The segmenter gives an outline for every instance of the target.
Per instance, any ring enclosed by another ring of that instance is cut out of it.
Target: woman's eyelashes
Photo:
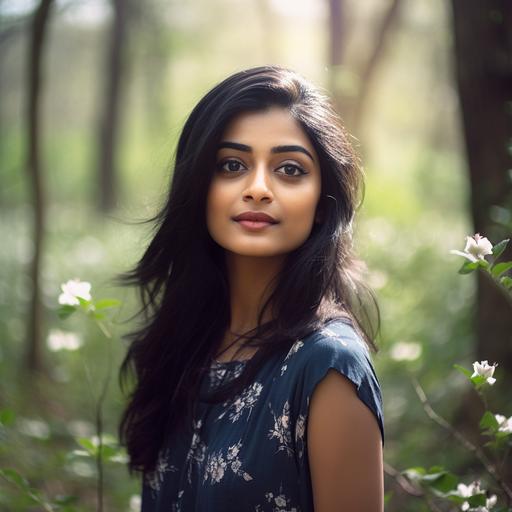
[[[232,159],[227,159],[217,163],[217,168],[219,171],[223,171],[227,173],[237,173],[246,168],[240,161]]]
[[[280,169],[284,170],[280,173],[283,174],[289,177],[298,177],[303,175],[308,174],[303,168],[295,164],[288,163],[281,166],[277,169],[276,170]]]
[[[227,174],[235,174],[239,173],[244,170],[247,170],[247,168],[243,163],[238,160],[232,159],[227,159],[222,161],[218,162],[216,166],[218,170]],[[300,166],[294,163],[284,163],[275,169],[276,172],[286,177],[299,177],[308,174],[308,172]]]

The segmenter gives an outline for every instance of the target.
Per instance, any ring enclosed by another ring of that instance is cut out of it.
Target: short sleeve
[[[298,417],[307,418],[310,400],[317,385],[327,374],[330,369],[335,369],[352,382],[355,386],[358,397],[373,413],[378,423],[384,444],[384,424],[383,417],[382,396],[379,382],[370,357],[369,349],[362,339],[350,325],[342,321],[337,320],[330,323],[321,330],[304,339],[301,349],[296,352],[297,359],[295,363],[300,367],[302,376],[297,382],[296,392],[294,398],[294,409]]]

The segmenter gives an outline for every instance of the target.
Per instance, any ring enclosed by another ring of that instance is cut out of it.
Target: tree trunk
[[[335,107],[340,114],[343,112],[344,99],[340,86],[343,62],[344,52],[343,53],[345,38],[344,7],[344,0],[329,0],[329,52],[328,59],[330,70],[330,82],[329,87],[332,94]]]
[[[27,120],[28,141],[27,150],[27,168],[33,203],[34,225],[34,252],[30,267],[30,275],[32,286],[28,332],[26,366],[29,371],[42,370],[41,350],[43,327],[42,309],[39,278],[44,235],[45,217],[45,197],[42,174],[42,168],[40,156],[40,100],[42,85],[41,73],[46,32],[52,0],[42,0],[35,12],[32,25],[28,59],[28,85]]]
[[[116,201],[117,181],[117,169],[116,154],[119,130],[119,108],[121,103],[123,66],[126,42],[126,33],[129,4],[126,0],[112,0],[114,14],[110,40],[109,55],[105,72],[106,80],[103,106],[100,115],[99,166],[98,164],[99,206],[102,212],[109,212],[114,206]]]
[[[494,243],[511,236],[512,190],[512,116],[512,3],[508,0],[452,0],[456,74],[464,132],[471,189],[470,200],[474,231],[486,236]],[[499,362],[500,368],[512,376],[512,317],[510,309],[499,290],[481,273],[478,278],[477,311],[475,316],[477,337],[476,358]],[[512,260],[510,247],[505,256]]]
[[[391,0],[390,5],[384,14],[380,22],[375,38],[372,50],[364,65],[359,73],[359,89],[351,113],[351,124],[353,131],[357,134],[359,130],[365,105],[368,97],[373,85],[373,79],[381,61],[385,51],[385,47],[391,31],[395,24],[398,17],[401,4],[401,0]]]

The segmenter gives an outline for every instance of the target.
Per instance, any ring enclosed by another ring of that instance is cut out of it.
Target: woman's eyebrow
[[[272,147],[271,150],[272,153],[297,152],[305,153],[314,163],[314,158],[308,150],[302,146],[298,145],[282,145],[280,146]],[[224,141],[219,144],[218,149],[227,148],[238,150],[244,152],[252,152],[252,148],[247,145],[229,141]]]

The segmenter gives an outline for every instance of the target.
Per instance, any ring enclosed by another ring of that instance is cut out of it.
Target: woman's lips
[[[250,231],[259,231],[267,227],[269,227],[275,224],[275,223],[263,221],[242,220],[236,221],[236,222],[244,228]]]
[[[232,219],[239,224],[245,229],[252,231],[258,231],[278,223],[274,218],[267,214],[263,212],[246,211],[240,214]]]

